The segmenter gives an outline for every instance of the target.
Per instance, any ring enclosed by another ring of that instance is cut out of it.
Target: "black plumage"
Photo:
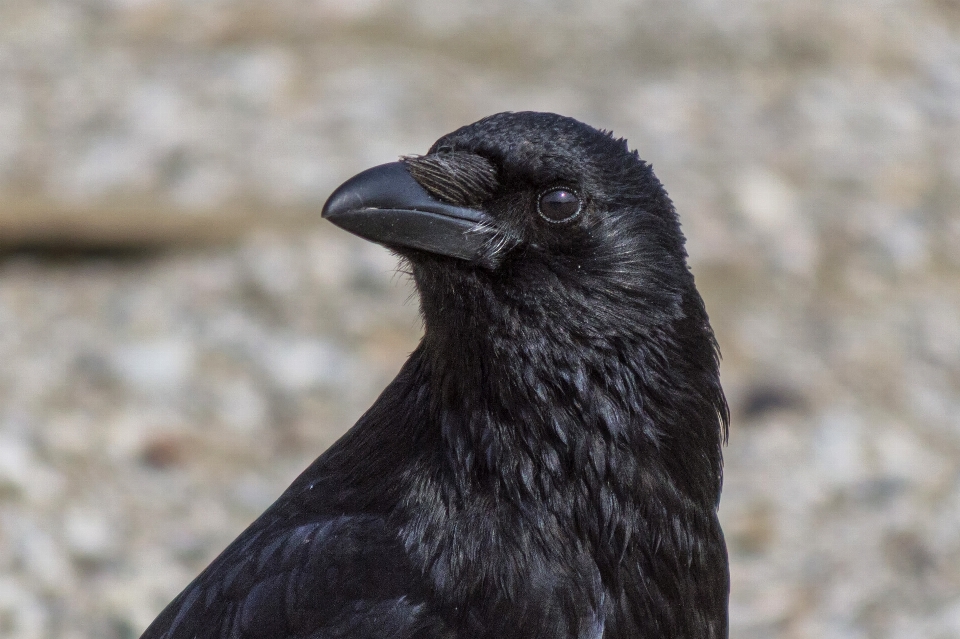
[[[461,128],[438,141],[427,154],[363,173],[333,194],[323,214],[336,223],[391,247],[408,263],[420,295],[425,335],[400,372],[360,421],[305,471],[288,490],[168,606],[142,636],[147,639],[422,638],[568,638],[719,639],[727,636],[728,573],[726,551],[716,513],[721,487],[721,449],[729,416],[719,380],[716,343],[686,260],[683,236],[671,201],[649,166],[621,140],[569,118],[543,113],[502,113]],[[565,213],[551,216],[544,205]]]

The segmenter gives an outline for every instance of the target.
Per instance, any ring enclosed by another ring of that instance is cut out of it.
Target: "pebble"
[[[48,638],[49,618],[48,612],[38,595],[24,588],[19,582],[7,576],[0,576],[0,623],[5,635],[14,639],[44,639]]]
[[[345,383],[343,376],[345,361],[344,353],[324,339],[289,337],[276,340],[266,345],[260,355],[263,363],[271,378],[281,389],[291,392],[301,392],[325,386],[334,386]]]
[[[76,505],[68,510],[64,517],[63,530],[64,538],[67,547],[73,556],[82,560],[97,562],[101,562],[111,558],[119,542],[115,525],[111,523],[105,514],[92,507]]]
[[[148,394],[161,393],[165,391],[175,391],[182,388],[194,371],[196,363],[196,349],[190,341],[176,336],[168,336],[130,343],[117,347],[112,358],[116,374],[122,381],[135,389]]]
[[[773,251],[772,258],[775,264],[790,272],[810,276],[817,265],[818,241],[808,219],[804,218],[797,192],[785,179],[769,169],[752,168],[739,177],[736,193],[739,209],[759,238],[761,250]]]

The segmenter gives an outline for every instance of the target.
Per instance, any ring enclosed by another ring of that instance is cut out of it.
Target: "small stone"
[[[837,486],[849,486],[862,479],[866,472],[866,452],[864,446],[863,431],[858,414],[836,413],[824,417],[814,440],[814,460],[821,473],[822,479],[830,482]]]
[[[11,434],[0,433],[0,493],[17,494],[29,490],[29,484],[33,466],[35,462],[32,449],[24,440]]]
[[[751,505],[743,512],[733,517],[725,525],[725,535],[729,542],[733,551],[749,556],[762,554],[768,551],[775,539],[776,533],[776,515],[771,504],[767,502],[758,502]]]
[[[73,556],[82,560],[100,562],[110,559],[118,543],[118,537],[115,528],[104,514],[92,508],[76,506],[70,509],[65,516],[63,528],[64,538],[68,548]]]
[[[759,383],[748,388],[741,401],[740,412],[744,419],[749,420],[759,419],[770,413],[785,411],[799,411],[805,408],[806,404],[803,397],[796,391],[788,387],[774,384]]]
[[[171,391],[182,387],[195,370],[196,350],[191,341],[176,337],[165,337],[128,344],[117,349],[113,356],[113,366],[121,379],[139,390],[148,393]]]
[[[24,522],[17,534],[17,551],[25,569],[35,582],[46,588],[62,588],[66,585],[74,583],[74,575],[72,567],[62,545],[55,540],[48,531],[41,529],[37,523],[31,522]]]
[[[31,444],[27,440],[12,433],[0,433],[0,499],[5,498],[21,497],[37,505],[49,502],[61,493],[63,479],[60,474],[39,460]]]
[[[238,380],[223,386],[221,393],[218,414],[221,420],[232,429],[240,433],[250,433],[254,432],[263,426],[267,420],[268,405],[261,393],[247,380]]]
[[[0,634],[11,639],[44,639],[49,636],[48,631],[48,613],[38,596],[17,582],[13,577],[0,577]]]
[[[344,356],[339,350],[327,342],[319,339],[299,338],[291,338],[274,342],[262,354],[262,361],[271,377],[282,389],[293,392],[300,392],[326,385],[334,384],[343,374]]]
[[[935,560],[921,539],[915,532],[909,531],[905,532],[888,533],[883,541],[883,552],[888,563],[899,573],[913,577],[921,577],[935,566]]]
[[[147,466],[159,470],[166,470],[181,465],[185,458],[184,441],[174,436],[168,435],[154,438],[147,442],[140,456],[141,461]]]
[[[809,222],[803,217],[796,191],[788,181],[773,171],[765,168],[755,167],[745,172],[736,183],[736,196],[739,210],[762,240],[765,247],[772,251],[774,258],[780,266],[793,273],[805,275],[811,274],[818,260],[818,250],[817,239]]]

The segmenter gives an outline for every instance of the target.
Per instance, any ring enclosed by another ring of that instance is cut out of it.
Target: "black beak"
[[[441,202],[430,195],[410,174],[401,161],[378,166],[362,172],[345,182],[332,193],[322,209],[322,216],[341,228],[361,237],[394,248],[410,248],[475,262],[490,262],[488,254],[493,231],[490,218],[482,211]]]

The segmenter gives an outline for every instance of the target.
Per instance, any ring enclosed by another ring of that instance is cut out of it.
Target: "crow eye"
[[[556,223],[570,221],[578,215],[581,209],[581,203],[579,197],[571,190],[560,188],[544,192],[539,198],[538,209],[540,216],[549,222]]]

